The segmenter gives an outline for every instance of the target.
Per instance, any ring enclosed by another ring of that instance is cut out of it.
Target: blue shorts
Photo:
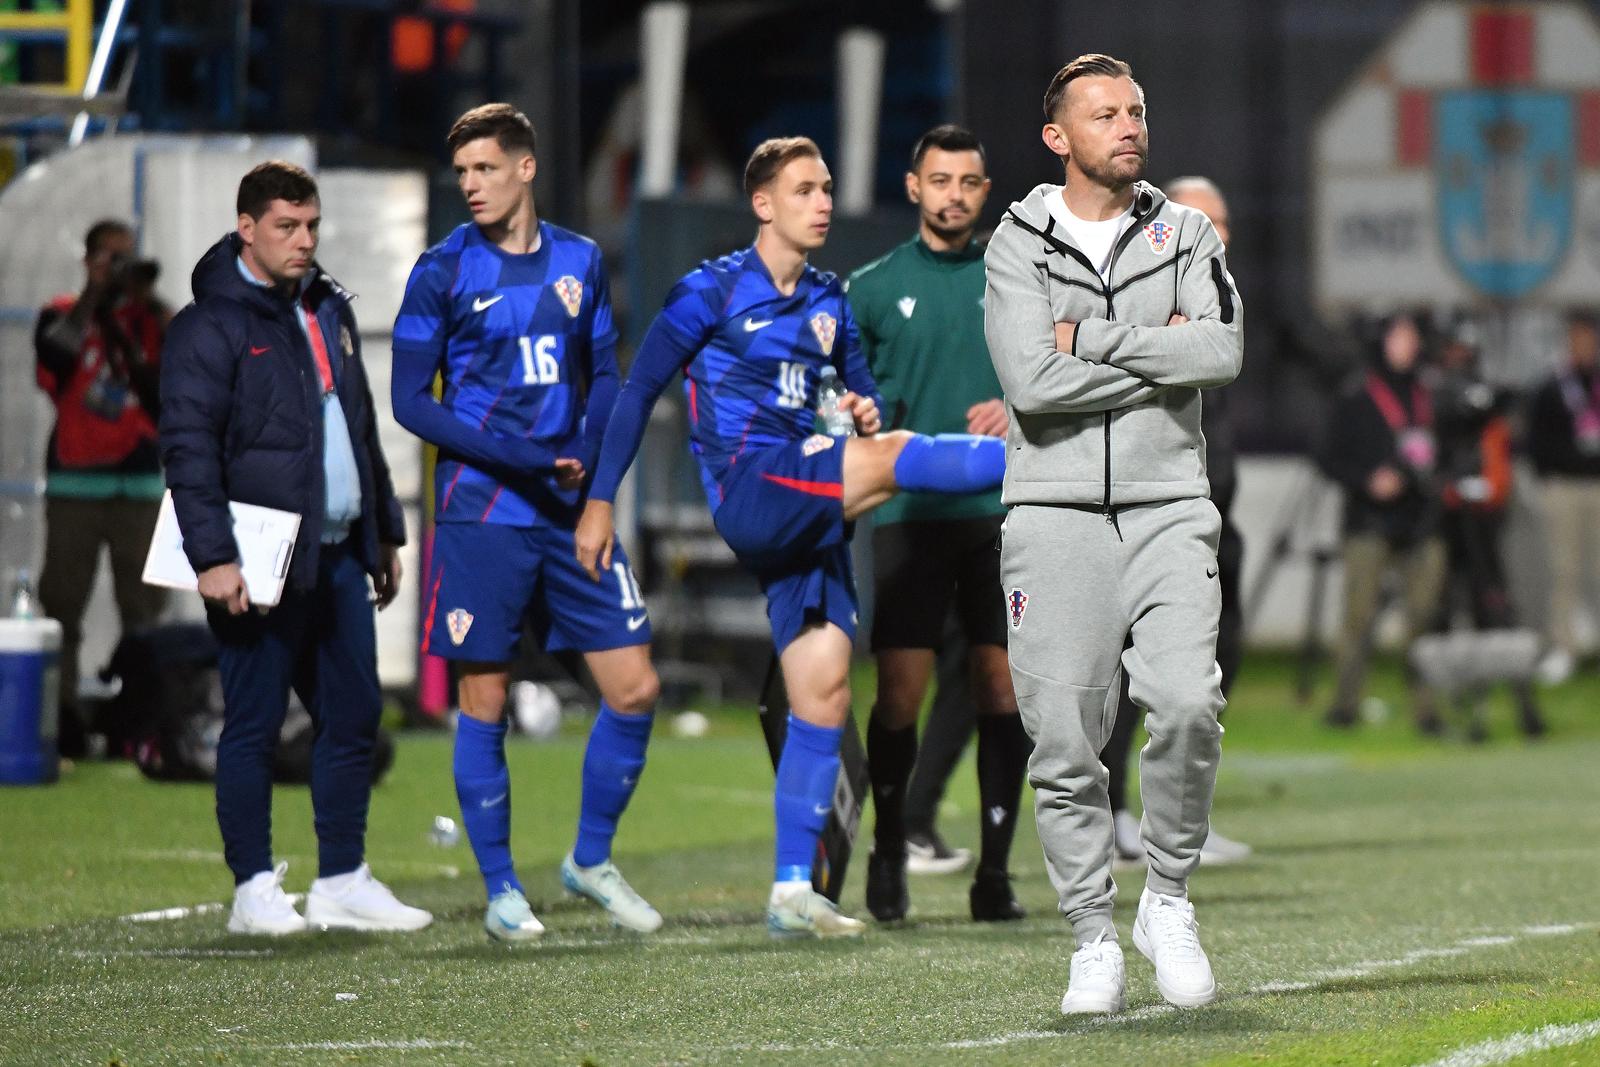
[[[526,528],[495,524],[445,522],[437,525],[423,623],[423,650],[446,659],[506,664],[514,659],[525,621],[546,650],[598,651],[644,644],[652,640],[648,613],[621,544],[614,546],[611,568],[595,583],[576,561],[573,530],[548,526]]]
[[[780,654],[808,623],[831,621],[855,639],[858,607],[849,543],[851,529],[843,514],[843,442],[819,434],[808,438],[742,455],[721,480],[722,498],[714,517],[717,529],[744,567],[758,579],[766,597],[774,645]]]

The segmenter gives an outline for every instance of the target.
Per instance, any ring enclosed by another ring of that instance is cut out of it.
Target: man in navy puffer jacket
[[[160,449],[184,542],[218,645],[226,710],[216,773],[217,817],[236,890],[228,929],[236,933],[285,934],[315,926],[379,930],[419,930],[432,920],[427,912],[401,904],[371,873],[363,859],[373,748],[380,712],[372,595],[385,607],[398,592],[404,523],[382,452],[348,294],[314,263],[321,206],[314,179],[295,165],[274,160],[255,167],[240,181],[237,228],[203,255],[192,276],[194,301],[174,319],[162,357]],[[273,868],[270,843],[271,759],[292,684],[317,722],[311,787],[321,867],[301,917],[281,887],[286,864]],[[303,517],[282,601],[268,611],[252,610],[227,507],[231,500],[296,512]]]

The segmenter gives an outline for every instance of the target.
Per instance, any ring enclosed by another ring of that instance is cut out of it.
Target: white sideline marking
[[[1583,1023],[1563,1025],[1551,1025],[1532,1031],[1521,1032],[1461,1048],[1446,1056],[1428,1063],[1423,1067],[1490,1067],[1542,1051],[1577,1044],[1600,1036],[1600,1019]]]
[[[466,1041],[424,1039],[398,1040],[337,1041],[307,1042],[263,1046],[265,1050],[286,1051],[345,1051],[462,1049],[471,1047]]]
[[[268,957],[274,954],[270,949],[220,949],[174,948],[168,949],[134,950],[75,950],[70,953],[76,958],[87,959],[144,958],[243,958]]]
[[[223,862],[223,852],[200,849],[140,849],[124,853],[131,858],[140,860],[163,861]]]
[[[1042,1031],[1026,1031],[987,1038],[964,1040],[946,1043],[942,1047],[953,1049],[968,1049],[1001,1046],[1018,1041],[1045,1039],[1064,1036],[1064,1034]]]
[[[136,922],[149,922],[178,920],[192,916],[217,912],[222,910],[228,906],[220,902],[211,902],[191,906],[160,909],[120,916],[119,921]],[[288,894],[288,898],[292,904],[299,904],[303,898],[303,894]]]
[[[190,916],[215,912],[222,910],[226,906],[218,901],[185,907],[176,907],[143,912],[121,916],[119,920],[130,922],[150,922],[182,919]]]
[[[1423,960],[1449,958],[1465,955],[1473,948],[1500,946],[1517,942],[1518,935],[1480,935],[1462,939],[1450,946],[1417,948],[1396,958],[1362,960],[1353,964],[1314,972],[1305,980],[1276,980],[1251,987],[1234,999],[1310,990],[1336,983],[1369,976],[1380,971],[1404,967]],[[1600,1035],[1600,1020],[1571,1027],[1547,1027],[1542,1030],[1460,1050],[1457,1056],[1490,1046],[1499,1049],[1503,1043],[1514,1041],[1529,1042],[1549,1032],[1560,1031],[1562,1035],[1585,1028],[1581,1036],[1561,1039],[1550,1044],[1518,1046],[1519,1051],[1500,1059],[1443,1059],[1425,1067],[1487,1067],[1532,1052],[1574,1043]],[[997,1047],[1017,1042],[1067,1037],[1077,1031],[1040,1031],[1032,1030],[945,1043],[937,1047],[955,1049]],[[1183,1010],[1166,1003],[1157,1003],[1117,1014],[1085,1017],[1083,1021],[1092,1026],[1118,1025],[1161,1017]],[[1594,923],[1534,925],[1520,928],[1520,936],[1537,937],[1576,933]]]
[[[1523,932],[1531,936],[1552,936],[1570,934],[1578,931],[1582,927],[1572,924],[1552,924],[1548,925],[1532,925],[1523,928]]]

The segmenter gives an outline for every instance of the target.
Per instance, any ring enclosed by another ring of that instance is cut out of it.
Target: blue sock
[[[646,761],[646,750],[652,729],[653,715],[622,715],[603,702],[588,739],[582,770],[581,803],[577,837],[572,856],[579,867],[589,867],[608,861],[620,817],[627,807]]]
[[[961,494],[980,492],[996,488],[1003,480],[1005,468],[1005,441],[1001,438],[962,434],[944,434],[933,436],[914,434],[897,457],[894,468],[896,484],[901,490]]]
[[[463,823],[491,899],[507,888],[522,889],[513,869],[509,842],[511,814],[509,773],[505,757],[506,723],[487,724],[462,713],[458,718],[453,764],[455,785]]]
[[[818,839],[831,809],[838,771],[843,727],[828,728],[805,722],[790,713],[786,741],[777,767],[774,800],[776,828],[775,841],[775,881],[810,881]]]

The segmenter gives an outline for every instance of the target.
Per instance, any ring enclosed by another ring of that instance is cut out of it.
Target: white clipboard
[[[234,538],[240,553],[241,569],[251,604],[271,608],[280,602],[301,520],[299,514],[245,503],[230,502]],[[183,541],[169,489],[164,496],[142,576],[146,584],[176,589],[197,590],[198,579],[182,547]]]

